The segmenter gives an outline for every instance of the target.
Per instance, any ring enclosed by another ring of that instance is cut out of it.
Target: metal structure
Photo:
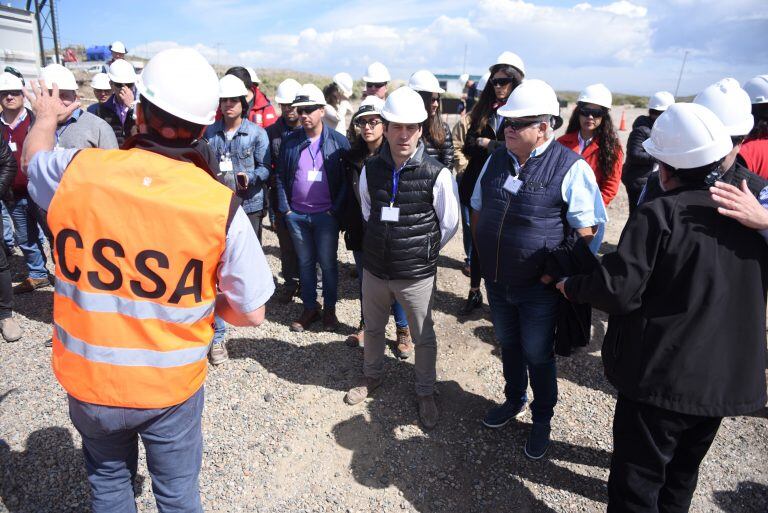
[[[55,0],[26,0],[26,11],[34,12],[37,23],[42,66],[46,64],[45,49],[45,42],[48,41],[52,42],[53,48],[53,58],[56,63],[60,63],[60,53]]]

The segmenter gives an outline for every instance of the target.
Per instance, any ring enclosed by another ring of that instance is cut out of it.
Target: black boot
[[[480,308],[483,303],[483,298],[482,294],[480,290],[476,290],[474,291],[470,290],[466,302],[459,312],[459,315],[468,315],[472,313],[476,308]]]

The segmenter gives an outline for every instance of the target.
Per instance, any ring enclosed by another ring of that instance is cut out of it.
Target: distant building
[[[460,75],[456,74],[437,74],[435,75],[438,80],[441,88],[443,88],[449,94],[460,97],[463,91],[463,85],[460,80]],[[476,82],[480,80],[481,76],[479,75],[470,75],[469,79]]]

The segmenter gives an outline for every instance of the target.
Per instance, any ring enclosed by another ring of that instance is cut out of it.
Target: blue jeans
[[[408,321],[404,309],[396,299],[391,306],[391,312],[395,321],[396,327],[401,328],[408,328]],[[358,276],[360,294],[361,312],[361,323],[364,323],[364,319],[362,313],[362,291],[363,269],[363,251],[353,251],[353,256]]]
[[[557,292],[540,283],[526,287],[510,287],[502,284],[486,282],[487,293],[495,335],[500,345],[505,383],[505,394],[507,401],[521,405],[528,399],[526,394],[529,373],[534,399],[531,405],[533,422],[549,424],[554,412],[557,396],[556,366],[554,352],[554,336],[558,307],[558,297]]]
[[[215,314],[214,325],[214,335],[212,341],[213,344],[219,344],[224,341],[226,335],[227,327],[226,323],[222,318]]]
[[[137,409],[103,406],[83,402],[69,396],[69,412],[73,424],[82,437],[85,463],[92,494],[92,513],[136,513],[136,507],[132,485],[137,472],[138,458],[138,440],[140,435],[146,451],[147,464],[159,513],[179,512],[192,513],[202,512],[199,490],[199,474],[202,462],[202,441],[201,419],[204,403],[204,389],[202,388],[190,398],[179,405],[160,409]]]
[[[319,263],[322,273],[323,308],[334,308],[337,300],[338,266],[337,258],[339,231],[339,224],[335,217],[328,212],[309,214],[292,212],[284,217],[296,251],[299,265],[299,275],[301,287],[301,298],[305,309],[311,309],[318,308],[317,297],[317,280],[316,267]]]
[[[42,242],[43,236],[38,224],[39,211],[34,204],[32,204],[28,198],[23,197],[18,199],[10,213],[16,228],[16,236],[18,244],[23,253],[30,278],[39,279],[47,277],[46,260]]]
[[[14,230],[14,226],[8,209],[5,202],[3,200],[0,204],[0,208],[2,213],[3,223],[3,236],[4,242],[9,251],[13,249],[16,244]]]

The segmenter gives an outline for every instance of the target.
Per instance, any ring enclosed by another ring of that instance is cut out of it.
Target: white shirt
[[[456,234],[459,224],[460,214],[457,184],[450,170],[443,168],[439,173],[433,187],[433,207],[439,221],[441,236],[441,249]],[[366,175],[366,170],[364,166],[360,175],[359,186],[360,199],[362,214],[365,221],[369,221],[371,206]]]
[[[583,154],[585,148],[590,144],[593,139],[592,137],[586,140],[583,139],[579,130],[577,133],[578,142],[579,146],[579,154]]]

